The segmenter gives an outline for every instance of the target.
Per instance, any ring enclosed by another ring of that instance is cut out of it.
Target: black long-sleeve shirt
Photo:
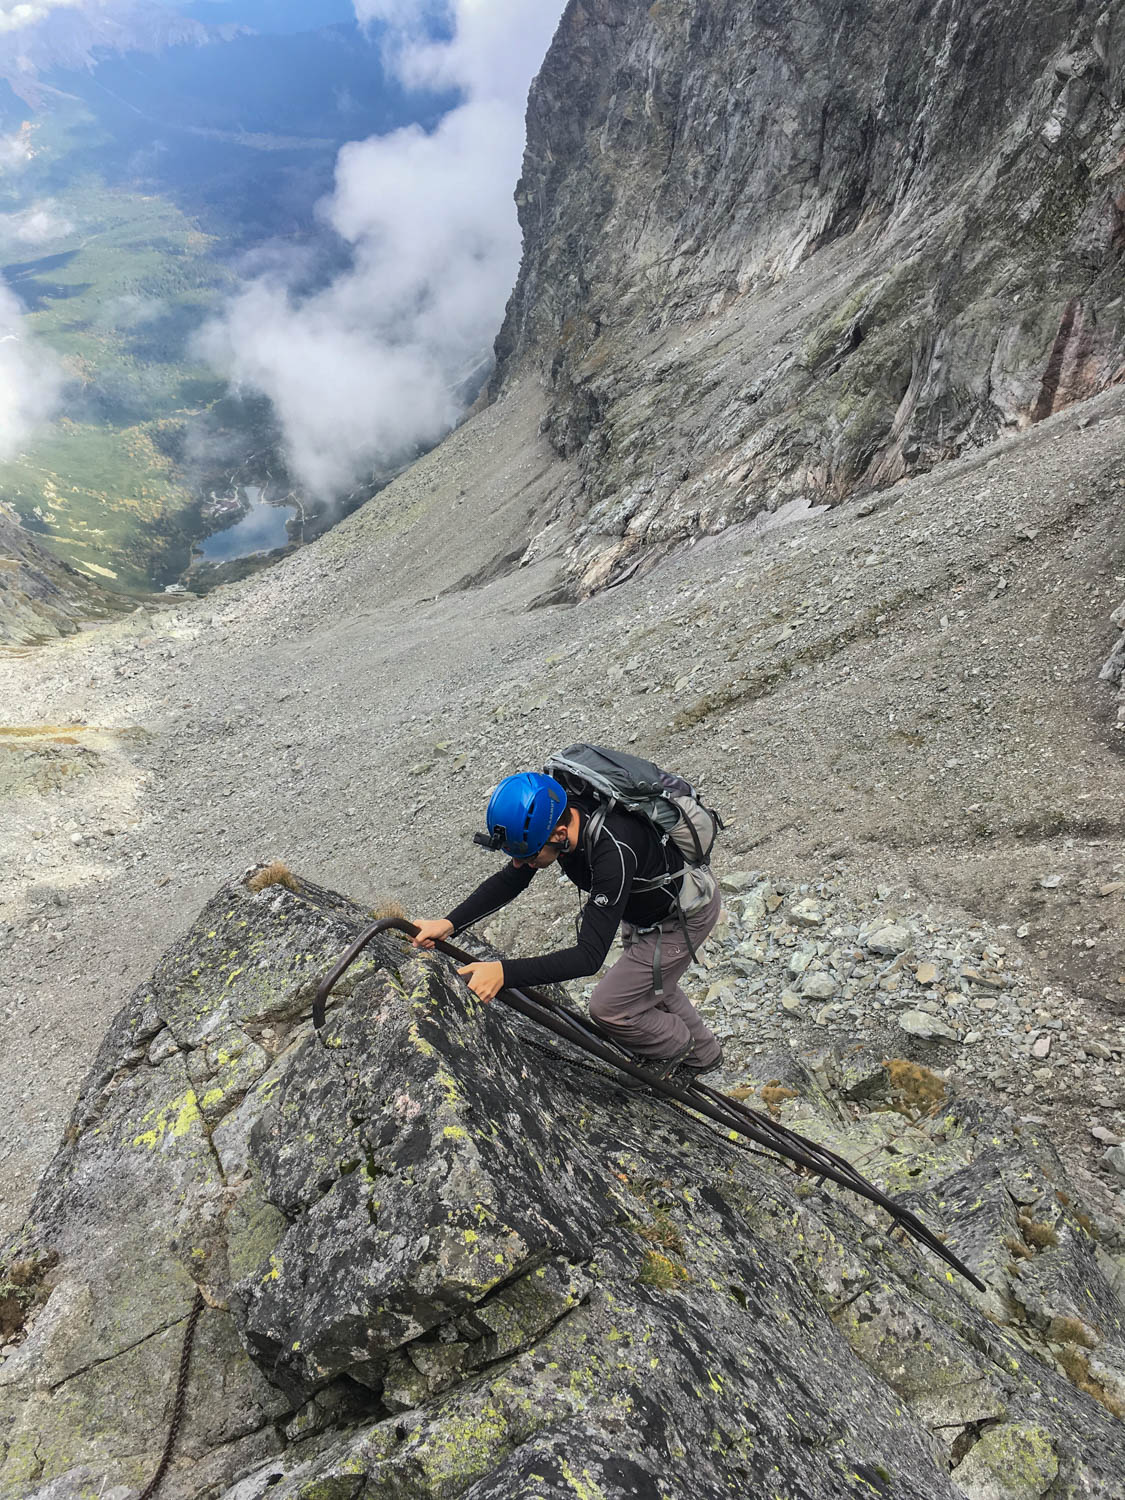
[[[614,808],[608,812],[590,860],[583,849],[588,811],[579,806],[580,829],[576,850],[559,858],[557,865],[579,889],[590,893],[582,909],[575,945],[540,957],[504,961],[505,982],[515,987],[556,983],[591,975],[601,968],[622,919],[638,927],[650,927],[669,919],[675,910],[674,889],[636,890],[633,884],[683,870],[684,858],[674,843],[663,844],[655,828],[645,820]],[[525,891],[537,872],[532,866],[509,864],[483,882],[446,916],[457,933],[503,907]]]

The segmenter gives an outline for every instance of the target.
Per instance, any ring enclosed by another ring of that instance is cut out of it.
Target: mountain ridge
[[[99,53],[158,50],[175,45],[205,45],[211,40],[224,40],[244,29],[240,27],[209,26],[155,0],[117,0],[116,4],[100,9],[51,8],[34,24],[0,33],[0,79],[4,79],[19,98],[34,109],[42,102],[39,75],[57,68],[93,68]]]

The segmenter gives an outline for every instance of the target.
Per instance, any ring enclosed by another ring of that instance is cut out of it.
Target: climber
[[[568,793],[552,776],[531,772],[506,777],[492,793],[487,810],[488,835],[477,835],[477,841],[511,855],[511,863],[486,880],[443,919],[420,921],[414,945],[426,949],[489,916],[525,891],[538,871],[556,864],[578,889],[589,893],[576,922],[576,944],[540,957],[473,963],[457,971],[481,1000],[488,1003],[501,989],[557,983],[593,975],[600,969],[620,925],[624,954],[595,986],[589,1012],[655,1079],[693,1080],[718,1069],[723,1061],[720,1044],[679,985],[680,979],[719,917],[720,895],[708,871],[702,893],[680,913],[677,899],[684,876],[684,857],[648,819],[611,806],[596,820],[597,838],[589,840],[597,799]]]

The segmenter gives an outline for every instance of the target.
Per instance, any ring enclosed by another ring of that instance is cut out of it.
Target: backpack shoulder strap
[[[599,802],[593,811],[586,816],[582,840],[584,853],[588,861],[592,864],[593,851],[604,825],[606,814],[609,809],[608,804]]]

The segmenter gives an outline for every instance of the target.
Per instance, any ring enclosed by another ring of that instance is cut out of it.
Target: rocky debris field
[[[994,994],[972,982],[959,1011],[899,967],[917,1011],[981,1041],[929,1041],[900,1031],[893,991],[869,1008],[900,1042],[976,1078],[999,1099],[1021,1099],[1088,1149],[1090,1122],[1115,1132],[1113,1060],[1087,1055],[1085,1076],[1071,1072],[1083,1041],[1111,1046],[1125,1006],[1122,824],[1125,766],[1115,683],[1098,677],[1122,632],[1111,618],[1125,596],[1121,389],[923,476],[831,511],[730,528],[577,607],[528,607],[550,589],[558,562],[547,557],[496,570],[528,537],[528,513],[568,480],[537,435],[539,399],[531,389],[480,414],[352,517],[285,564],[200,601],[184,600],[0,662],[0,979],[6,1035],[0,1079],[0,1225],[15,1225],[57,1140],[79,1083],[124,990],[138,983],[223,876],[275,855],[334,887],[400,901],[415,916],[442,915],[494,865],[471,841],[494,781],[579,738],[632,747],[693,778],[732,824],[715,855],[719,872],[761,870],[808,897],[834,906],[829,925],[921,918],[954,947],[980,922],[963,962],[986,975],[985,946],[1017,983]],[[566,942],[576,908],[574,892],[542,880],[495,925],[498,948],[523,955]],[[814,1026],[822,1008],[842,1035],[868,993],[840,971],[840,993],[787,1012],[780,997],[802,985],[771,959],[747,1025]],[[958,988],[939,946],[914,945],[911,964],[935,963],[942,991]],[[1044,1030],[1052,1049],[1044,1059],[1020,1056],[1021,1024]],[[1034,1002],[1005,1038],[1007,1006],[1022,993]],[[491,526],[472,526],[468,507],[495,497]]]
[[[109,1029],[22,1231],[0,1249],[0,1494],[6,1500],[134,1493],[156,1471],[192,1306],[200,1308],[177,1448],[161,1492],[169,1500],[311,1500],[368,1494],[403,1500],[513,1500],[533,1494],[696,1500],[779,1493],[791,1499],[1042,1500],[1064,1493],[1119,1500],[1125,1444],[1125,1236],[1096,1212],[1033,1120],[950,1089],[928,1068],[885,1064],[865,1047],[761,1048],[732,1092],[839,1154],[924,1219],[981,1280],[981,1291],[913,1242],[888,1234],[886,1212],[757,1151],[749,1154],[678,1106],[621,1090],[618,1075],[497,1004],[480,1006],[439,955],[418,955],[390,933],[378,937],[334,992],[321,1033],[308,1019],[315,981],[368,921],[366,909],[292,876],[256,891],[240,880],[219,890],[131,996]],[[750,942],[766,940],[774,882],[739,882]],[[864,952],[895,945],[885,914]],[[833,899],[790,891],[793,912]]]
[[[1067,990],[1036,984],[1017,935],[974,925],[939,924],[911,892],[879,888],[869,906],[860,905],[834,880],[812,886],[773,879],[757,872],[733,872],[723,877],[724,915],[701,956],[706,966],[689,971],[688,985],[725,1051],[724,1079],[737,1086],[741,1071],[778,1045],[856,1048],[879,1058],[912,1058],[941,1073],[957,1090],[980,1091],[1006,1099],[1027,1123],[1050,1127],[1068,1160],[1109,1218],[1125,1233],[1125,1034],[1118,1023],[1098,1020]],[[1055,1109],[1059,1098],[1071,1105],[1064,1119]]]

